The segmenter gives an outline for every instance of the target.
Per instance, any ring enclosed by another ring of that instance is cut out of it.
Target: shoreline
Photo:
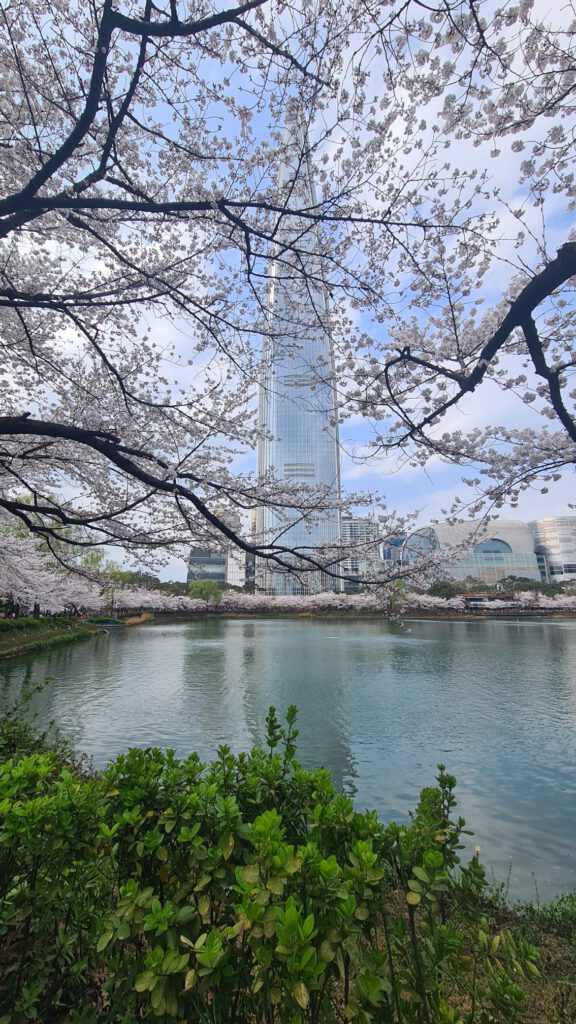
[[[172,621],[195,621],[201,618],[228,618],[233,619],[254,618],[273,619],[277,618],[332,619],[371,619],[384,620],[394,624],[409,620],[469,621],[474,620],[515,622],[520,619],[543,621],[551,619],[575,620],[576,615],[575,611],[550,609],[530,610],[520,609],[512,611],[505,609],[498,609],[488,612],[483,610],[457,611],[451,609],[445,611],[413,608],[405,612],[400,611],[392,617],[376,610],[305,610],[299,611],[292,609],[253,609],[231,610],[215,608],[209,608],[194,612],[173,612],[157,611],[154,616],[155,623],[166,623]]]
[[[507,609],[456,611],[451,609],[446,611],[413,608],[392,618],[377,610],[337,610],[253,609],[231,610],[216,608],[207,608],[196,612],[163,612],[134,614],[121,624],[131,626],[194,622],[204,619],[317,619],[349,621],[353,619],[385,621],[400,627],[407,621],[496,622],[516,623],[521,620],[536,622],[553,621],[573,621],[576,617],[573,611],[550,609],[518,609],[513,612]],[[0,635],[0,660],[5,660],[88,639],[107,633],[103,623],[75,623],[70,625],[44,628],[6,630],[4,636]]]
[[[66,645],[77,641],[89,639],[106,631],[99,626],[82,623],[78,625],[59,626],[52,628],[24,629],[8,631],[0,637],[0,661],[32,653],[37,653],[43,650]]]

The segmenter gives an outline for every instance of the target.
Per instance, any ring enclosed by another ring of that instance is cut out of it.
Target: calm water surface
[[[306,766],[328,765],[337,784],[353,796],[359,808],[375,807],[384,819],[405,820],[423,786],[431,784],[439,760],[458,778],[459,808],[482,850],[482,858],[497,879],[509,879],[510,896],[534,898],[547,899],[576,886],[576,622],[411,622],[408,630],[375,620],[208,619],[195,622],[117,629],[95,640],[0,665],[0,700],[15,694],[27,670],[36,682],[50,675],[53,680],[36,702],[44,720],[53,720],[77,749],[90,752],[97,767],[129,746],[168,745],[182,756],[194,749],[210,759],[221,742],[239,751],[263,740],[265,715],[270,703],[283,710],[292,702],[300,707],[299,757]]]

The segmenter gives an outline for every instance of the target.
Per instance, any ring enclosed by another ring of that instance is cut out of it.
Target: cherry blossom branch
[[[547,364],[541,341],[533,317],[528,312],[520,325],[521,326],[536,373],[546,381],[551,403],[560,421],[571,439],[576,442],[576,423],[574,418],[567,409],[563,400],[560,379],[561,375],[566,369],[566,365],[551,368]]]
[[[160,460],[145,452],[125,446],[112,434],[100,431],[91,431],[71,425],[37,420],[28,415],[16,417],[0,417],[0,436],[30,435],[55,438],[83,445],[103,455],[109,462],[131,478],[142,483],[148,488],[147,499],[154,494],[168,494],[179,504],[184,501],[189,502],[213,528],[242,550],[271,562],[287,572],[310,570],[322,571],[333,578],[340,580],[357,578],[345,574],[340,566],[341,555],[334,556],[327,564],[320,558],[315,548],[293,548],[273,542],[260,545],[248,542],[219,516],[213,513],[193,491],[178,482],[178,475],[168,478],[145,469],[137,460],[153,461],[159,468],[168,469]],[[60,535],[39,523],[35,516],[42,515],[57,519],[62,525],[93,526],[100,528],[100,522],[107,523],[112,519],[110,512],[102,516],[69,514],[59,505],[28,505],[16,499],[6,498],[0,495],[0,506],[20,518],[32,532],[49,534],[58,539]],[[312,505],[308,511],[308,515],[319,507]]]
[[[400,445],[409,437],[428,442],[425,433],[427,427],[434,424],[462,399],[465,394],[473,392],[483,380],[491,364],[511,335],[518,328],[523,330],[536,372],[548,381],[552,405],[572,439],[576,441],[576,425],[563,404],[559,390],[558,375],[546,367],[543,351],[534,332],[530,327],[534,310],[563,284],[576,275],[576,242],[567,242],[559,249],[556,257],[531,279],[512,303],[506,316],[476,357],[474,368],[468,373],[457,372],[440,363],[412,354],[409,345],[402,349],[396,357],[387,361],[377,379],[384,377],[388,398],[392,402],[396,412],[408,428],[407,433],[392,443],[391,448]],[[396,367],[420,367],[458,385],[452,397],[441,402],[428,414],[420,419],[415,419],[406,411],[404,403],[397,398],[392,373]]]

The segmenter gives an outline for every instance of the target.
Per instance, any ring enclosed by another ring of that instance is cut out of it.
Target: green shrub
[[[547,931],[570,941],[576,950],[576,892],[560,895],[554,902],[537,906],[529,903],[516,905],[515,911],[521,923],[526,934],[537,935]]]
[[[15,618],[0,618],[0,633],[8,633],[16,631],[45,629],[66,627],[71,625],[71,618],[56,616],[48,618],[23,617]]]
[[[37,629],[42,620],[31,617],[20,617],[18,618],[0,618],[0,633],[5,633],[14,631],[18,631],[26,629]]]
[[[38,685],[31,685],[29,673],[27,673],[17,698],[0,712],[0,763],[11,758],[18,759],[29,754],[45,751],[53,747],[57,741],[54,733],[49,737],[51,725],[45,730],[38,732],[36,715],[31,713],[30,706],[35,694],[40,692],[48,682]]]
[[[83,777],[50,751],[7,760],[0,770],[0,874],[3,900],[0,915],[0,988],[1,1024],[19,1024],[36,1019],[45,1024],[122,1024],[135,1021],[283,1024],[326,1024],[338,1021],[393,1024],[504,1024],[521,1020],[524,975],[538,974],[536,949],[507,931],[495,932],[482,911],[486,877],[476,858],[464,869],[458,864],[464,820],[453,818],[455,780],[440,766],[436,787],[424,791],[410,826],[383,825],[373,812],[357,813],[350,800],[335,791],[327,770],[304,771],[295,759],[296,709],[291,707],[283,726],[272,708],[267,719],[267,747],[236,756],[224,745],[213,764],[204,766],[195,753],[180,761],[171,751],[133,749],[116,759],[99,777]]]
[[[571,893],[563,894],[551,903],[543,905],[540,909],[540,916],[542,920],[556,931],[556,933],[571,939],[576,947],[576,892]]]

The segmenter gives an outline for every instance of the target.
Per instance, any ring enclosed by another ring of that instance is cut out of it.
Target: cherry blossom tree
[[[404,50],[395,77],[407,95],[421,97],[418,112],[420,140],[408,143],[417,153],[414,176],[399,185],[409,195],[418,228],[405,233],[392,261],[396,272],[396,310],[388,309],[388,330],[366,342],[368,355],[348,394],[362,412],[380,422],[371,445],[372,453],[402,452],[406,460],[419,467],[436,457],[475,469],[463,481],[473,488],[473,497],[456,498],[446,513],[479,513],[510,502],[513,508],[522,489],[559,480],[564,467],[574,465],[576,434],[574,372],[576,244],[573,225],[574,191],[573,159],[576,65],[567,45],[576,24],[572,3],[550,19],[532,2],[498,5],[473,3],[431,12],[430,23],[411,23],[411,47]],[[481,422],[466,428],[467,418]],[[504,423],[497,421],[505,407]]]
[[[3,90],[0,102],[0,286],[2,381],[0,507],[61,553],[67,543],[118,543],[131,552],[164,552],[184,541],[209,546],[219,537],[292,570],[289,546],[277,540],[246,541],[231,525],[225,509],[250,510],[263,503],[310,518],[332,498],[309,487],[288,487],[237,469],[257,441],[254,407],[262,333],[266,331],[270,265],[330,292],[330,329],[336,345],[340,414],[361,413],[376,425],[368,456],[397,448],[418,465],[434,455],[474,467],[475,512],[486,494],[496,503],[540,476],[554,477],[576,457],[572,391],[574,316],[570,280],[576,273],[576,248],[564,218],[573,195],[574,11],[570,4],[542,17],[529,0],[499,6],[489,0],[345,2],[302,0],[296,7],[264,0],[243,3],[119,0],[5,2],[0,15]],[[504,389],[545,424],[443,430],[442,423],[464,397],[490,387]],[[287,103],[297,102],[307,139],[301,157],[316,167],[318,194],[315,204],[301,202],[295,181],[277,176],[288,143],[282,129]],[[323,567],[337,575],[341,552],[331,549],[300,557],[301,570]],[[396,535],[405,526],[380,505],[381,534]],[[361,494],[345,500],[355,508],[382,499]],[[315,318],[326,315],[311,302],[298,315]]]
[[[13,605],[29,613],[38,608],[41,612],[68,612],[82,608],[98,611],[104,606],[102,588],[97,581],[79,573],[66,571],[53,557],[40,537],[11,522],[4,513],[0,519],[0,600],[3,604],[11,601]]]
[[[195,600],[183,595],[172,595],[149,587],[125,585],[117,578],[123,576],[112,563],[102,564],[103,559],[82,555],[83,547],[71,571],[64,567],[48,548],[44,540],[33,532],[27,531],[20,523],[15,526],[7,514],[0,515],[0,603],[9,603],[27,613],[37,609],[41,612],[68,614],[84,610],[94,613],[109,611],[153,611],[167,613],[183,613],[206,612],[206,603],[202,600]]]

